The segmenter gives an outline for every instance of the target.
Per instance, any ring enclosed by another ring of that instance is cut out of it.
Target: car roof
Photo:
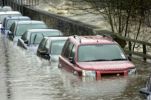
[[[13,23],[20,24],[42,24],[40,23],[46,24],[42,21],[32,20],[28,20],[24,21],[26,20],[23,21],[21,20]]]
[[[107,36],[96,35],[94,36],[78,36],[74,35],[76,36],[70,36],[69,39],[74,42],[74,43],[78,45],[85,44],[115,44],[116,42],[111,38],[113,37]]]
[[[20,12],[16,11],[2,11],[4,12],[0,12],[0,15],[7,14],[5,15],[10,14],[22,14]]]
[[[12,11],[12,10],[11,6],[3,6],[2,9],[4,11]]]
[[[49,31],[60,31],[56,29],[30,29],[26,31],[31,32],[36,32],[39,31],[37,32]]]
[[[30,19],[30,17],[26,16],[10,16],[6,17],[6,20],[11,19],[19,19],[17,20],[22,19]]]
[[[67,40],[68,38],[69,37],[64,37],[56,36],[58,37],[55,36],[53,37],[45,37],[45,39],[48,39],[50,41],[63,40]]]

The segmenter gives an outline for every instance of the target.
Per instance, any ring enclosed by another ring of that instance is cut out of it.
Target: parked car
[[[22,14],[20,12],[16,11],[2,11],[4,12],[0,12],[0,24],[2,24],[5,17],[10,16],[22,16]]]
[[[3,6],[1,11],[12,11],[12,8],[9,6]]]
[[[74,73],[76,73],[80,76],[91,76],[96,78],[97,79],[101,79],[101,76],[104,75],[108,74],[109,75],[121,75],[126,76],[135,73],[136,69],[134,64],[128,60],[123,51],[117,42],[114,41],[111,37],[103,36],[70,36],[66,42],[64,46],[60,57],[59,58],[59,63],[58,67],[61,68],[63,68]]]
[[[24,33],[20,39],[18,39],[18,44],[17,45],[26,49],[30,49],[36,53],[38,46],[42,39],[45,37],[60,36],[64,35],[61,33],[63,32],[58,31],[60,30],[52,29],[32,29],[28,30]]]
[[[67,39],[67,37],[45,37],[40,43],[38,48],[37,51],[37,55],[43,58],[48,59],[52,61],[58,61],[59,55],[60,55],[65,42]]]
[[[144,95],[146,99],[147,97],[147,100],[151,100],[151,76],[150,76],[146,83],[146,86],[145,87],[140,89],[140,93]]]
[[[27,31],[29,29],[47,29],[48,28],[47,25],[42,21],[30,20],[28,21],[19,21],[15,22],[11,25],[10,30],[8,33],[8,35],[9,39],[13,41],[15,43],[17,43],[18,39],[21,38],[21,37],[25,31]]]
[[[29,17],[25,16],[7,16],[9,17],[5,17],[3,22],[2,25],[1,32],[4,34],[9,32],[7,31],[9,31],[12,24],[16,21],[22,21],[31,20]]]
[[[16,11],[6,11],[8,12],[2,11],[4,12],[0,12],[0,29],[1,29],[4,18],[8,16],[22,16],[22,14],[20,12]]]

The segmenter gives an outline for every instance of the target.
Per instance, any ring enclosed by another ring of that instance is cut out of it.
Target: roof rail
[[[79,39],[80,44],[81,42],[81,38],[77,35],[72,36],[76,39]]]
[[[113,40],[112,36],[111,36],[108,34],[98,34],[100,35],[97,34],[96,36],[101,36],[108,39]]]

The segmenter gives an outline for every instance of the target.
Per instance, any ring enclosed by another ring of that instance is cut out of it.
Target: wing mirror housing
[[[46,59],[50,60],[50,56],[48,52],[48,50],[41,50],[39,51],[42,56]]]
[[[150,96],[150,92],[146,89],[148,88],[143,88],[141,89],[140,89],[139,93],[140,91],[140,93],[148,96],[149,94]]]
[[[13,35],[11,31],[8,31],[8,35]]]
[[[25,40],[24,43],[27,44],[28,44],[28,40]]]

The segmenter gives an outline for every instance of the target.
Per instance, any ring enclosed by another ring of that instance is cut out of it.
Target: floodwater
[[[65,70],[57,68],[57,63],[55,62],[51,62],[40,58],[30,52],[13,45],[14,44],[10,41],[6,39],[1,35],[0,36],[0,80],[1,78],[0,85],[0,100],[144,100],[144,99],[139,93],[139,89],[144,86],[145,86],[146,79],[147,79],[150,73],[150,63],[144,63],[139,60],[134,59],[133,61],[136,65],[138,70],[137,75],[129,77],[104,78],[101,80],[97,81],[89,79],[81,79],[71,73],[65,71]]]

